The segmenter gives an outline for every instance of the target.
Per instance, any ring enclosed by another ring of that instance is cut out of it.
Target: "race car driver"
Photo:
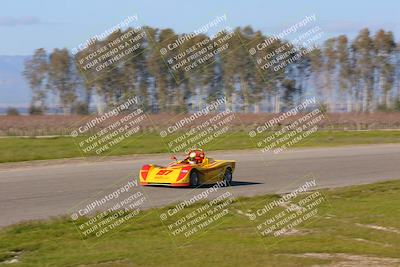
[[[198,164],[202,163],[205,157],[205,155],[203,151],[201,150],[194,150],[196,151],[191,151],[189,152],[189,156],[188,158],[189,164]]]
[[[197,164],[196,159],[196,152],[190,152],[188,160],[189,164],[190,164],[192,165]]]

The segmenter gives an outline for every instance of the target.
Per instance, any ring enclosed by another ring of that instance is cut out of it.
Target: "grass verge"
[[[65,217],[46,221],[28,222],[0,229],[0,261],[15,259],[14,266],[146,266],[318,266],[400,266],[400,214],[398,210],[400,203],[400,180],[373,184],[334,189],[321,190],[329,202],[321,204],[318,218],[307,224],[296,226],[297,233],[279,238],[279,242],[273,237],[260,237],[252,223],[243,213],[252,211],[263,202],[275,199],[273,195],[248,198],[243,198],[232,204],[232,212],[223,217],[222,223],[208,229],[205,234],[182,247],[176,247],[159,218],[159,214],[166,212],[167,208],[147,210],[140,214],[140,220],[126,223],[108,238],[99,242],[94,247],[88,248],[80,238],[78,233],[71,221]],[[197,208],[190,206],[187,212]]]
[[[79,148],[78,143],[84,139],[80,137],[75,138],[69,137],[37,138],[24,138],[10,137],[10,138],[0,138],[0,163],[37,160],[68,158],[88,156],[96,156],[94,149],[91,153],[84,154]],[[309,136],[304,140],[294,145],[294,147],[305,147],[334,146],[362,144],[400,143],[400,131],[372,131],[358,132],[336,131],[320,131]],[[159,153],[169,152],[167,143],[172,139],[163,139],[157,134],[141,134],[143,135],[127,138],[109,150],[102,153],[101,156],[110,156],[136,154]],[[251,139],[247,133],[243,132],[227,133],[225,136],[207,144],[203,148],[207,150],[214,150],[251,149],[257,147],[257,142],[262,140],[263,136],[259,135]]]

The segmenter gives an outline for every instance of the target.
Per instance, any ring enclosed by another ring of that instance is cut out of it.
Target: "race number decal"
[[[167,175],[173,171],[171,170],[161,170],[155,175]]]

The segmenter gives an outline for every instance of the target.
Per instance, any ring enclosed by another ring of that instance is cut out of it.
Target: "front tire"
[[[190,174],[190,187],[197,187],[199,184],[199,176],[197,172],[196,171],[192,171]]]
[[[231,168],[227,168],[225,172],[223,182],[224,180],[225,186],[230,186],[232,182],[233,176],[232,177],[232,172]]]

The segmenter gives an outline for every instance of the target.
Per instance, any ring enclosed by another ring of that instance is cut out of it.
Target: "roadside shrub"
[[[17,108],[13,107],[8,107],[7,110],[6,114],[10,116],[16,116],[20,115],[20,114]]]
[[[30,106],[29,113],[31,115],[42,115],[44,114],[44,110],[41,108],[33,106]]]

